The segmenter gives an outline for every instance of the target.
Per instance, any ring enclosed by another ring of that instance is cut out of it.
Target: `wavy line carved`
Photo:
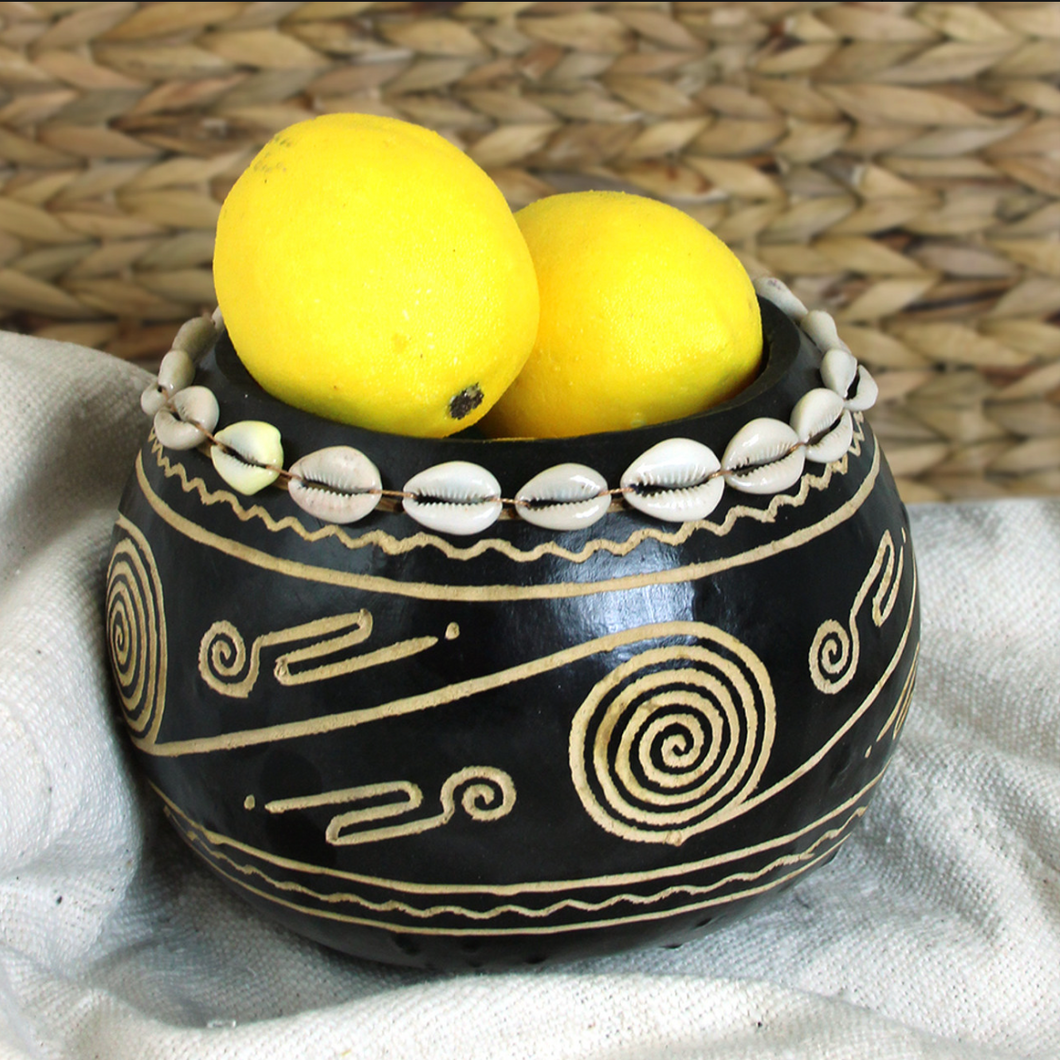
[[[333,538],[349,550],[375,546],[388,555],[399,555],[427,547],[436,549],[452,560],[470,560],[487,552],[496,552],[515,562],[530,563],[548,556],[582,564],[601,550],[620,556],[628,555],[647,540],[674,546],[682,544],[695,533],[707,532],[719,537],[727,536],[739,520],[748,519],[765,524],[774,523],[781,508],[803,506],[812,492],[827,489],[834,475],[848,474],[850,457],[860,455],[865,435],[862,427],[864,416],[855,414],[855,431],[851,450],[839,460],[825,466],[820,475],[805,473],[796,494],[777,494],[765,508],[734,504],[720,524],[707,519],[686,522],[673,531],[653,527],[636,530],[625,540],[593,539],[577,550],[571,550],[551,540],[524,550],[501,538],[484,538],[468,546],[457,546],[438,536],[420,532],[401,539],[378,529],[351,536],[341,525],[329,524],[310,531],[296,516],[288,515],[277,519],[259,504],[245,507],[231,491],[209,489],[203,479],[190,475],[182,463],[172,459],[152,436],[152,448],[157,464],[167,478],[177,478],[184,493],[195,493],[205,507],[223,503],[241,522],[259,521],[271,532],[292,532],[308,543]]]

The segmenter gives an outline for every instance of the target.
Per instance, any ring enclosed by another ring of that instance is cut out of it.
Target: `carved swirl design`
[[[809,655],[812,678],[816,687],[829,693],[837,692],[849,682],[856,669],[859,653],[859,643],[856,625],[852,625],[852,634],[834,619],[828,619],[818,627],[811,646]]]
[[[371,636],[373,625],[371,613],[363,610],[326,617],[256,636],[248,651],[245,639],[234,624],[226,620],[215,621],[201,639],[198,660],[199,674],[209,687],[223,695],[234,698],[247,698],[260,677],[262,650],[276,646],[302,642],[302,646],[276,656],[272,674],[278,683],[285,686],[308,684],[409,657],[434,646],[440,638],[434,636],[424,636],[401,641],[367,653],[350,654],[350,649],[358,647]],[[459,635],[459,627],[452,622],[444,635],[449,639]]]
[[[258,667],[256,653],[251,667],[244,640],[237,628],[230,622],[222,620],[212,624],[202,639],[199,654],[199,670],[209,685],[217,691],[244,699],[256,680]]]
[[[811,678],[818,690],[829,695],[838,693],[852,680],[857,670],[860,654],[860,639],[858,627],[858,616],[870,590],[875,586],[870,607],[871,620],[876,627],[881,627],[890,615],[896,599],[904,566],[904,547],[896,549],[890,531],[886,531],[882,537],[872,564],[855,597],[846,626],[834,619],[827,619],[817,628],[810,647],[808,660]]]
[[[446,825],[453,818],[458,805],[475,822],[490,822],[508,815],[516,803],[516,790],[511,777],[505,771],[489,766],[468,766],[452,774],[444,781],[439,794],[441,812],[425,817],[409,817],[424,804],[421,787],[408,781],[392,781],[303,797],[274,801],[265,806],[270,814],[322,805],[345,803],[354,807],[333,816],[326,827],[325,838],[333,846],[357,845],[418,834]],[[394,819],[397,823],[386,825],[376,824],[385,819]]]
[[[137,742],[153,744],[161,719],[165,702],[166,676],[166,633],[162,591],[153,555],[145,539],[136,531],[118,542],[114,547],[108,568],[106,604],[106,628],[110,660],[125,719]],[[135,530],[129,523],[125,529]]]
[[[514,805],[516,796],[511,777],[503,771],[492,767],[466,767],[446,779],[439,796],[443,807],[443,817],[447,821],[455,811],[455,796],[459,791],[461,808],[473,820],[483,822],[496,820],[507,815]]]
[[[633,841],[677,844],[720,823],[754,791],[768,760],[775,732],[775,704],[769,675],[756,655],[732,636],[706,624],[695,624],[697,642],[645,649],[599,681],[576,713],[570,736],[570,763],[575,786],[588,813],[608,832]]]

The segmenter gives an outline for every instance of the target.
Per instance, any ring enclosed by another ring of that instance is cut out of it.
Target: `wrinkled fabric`
[[[451,975],[389,968],[339,956],[269,923],[225,890],[176,838],[134,766],[110,688],[102,631],[103,577],[116,504],[147,426],[137,398],[149,378],[136,368],[81,347],[0,334],[5,474],[0,480],[0,949],[0,1060],[32,1058],[365,1058],[558,1057],[571,1058],[1056,1057],[1060,1045],[1060,501],[1026,500],[914,507],[911,516],[920,572],[923,624],[919,679],[903,737],[866,818],[833,862],[803,879],[761,912],[675,950],[653,950],[516,973]]]

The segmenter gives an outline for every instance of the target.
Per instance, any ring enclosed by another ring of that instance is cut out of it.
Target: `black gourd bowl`
[[[255,906],[303,935],[359,957],[422,967],[492,967],[602,954],[641,945],[679,943],[754,905],[833,856],[864,812],[905,720],[920,634],[915,567],[905,511],[871,429],[857,414],[853,442],[842,460],[807,465],[798,483],[774,496],[753,496],[728,488],[708,520],[662,523],[620,503],[589,529],[556,533],[507,516],[476,538],[432,533],[386,502],[360,523],[340,528],[308,516],[278,487],[249,498],[233,494],[202,451],[171,452],[147,438],[120,506],[108,579],[107,624],[113,669],[138,759],[183,838],[225,882]],[[718,453],[755,416],[787,421],[798,398],[820,384],[820,351],[786,316],[762,302],[767,357],[760,377],[733,401],[680,422],[581,438],[530,441],[426,440],[371,432],[318,419],[267,396],[247,375],[223,334],[197,373],[219,398],[222,425],[248,419],[272,422],[282,433],[286,464],[327,445],[351,445],[368,454],[391,490],[427,467],[458,458],[486,466],[509,497],[538,472],[565,461],[590,465],[614,487],[629,464],[658,441],[677,436],[700,440]]]

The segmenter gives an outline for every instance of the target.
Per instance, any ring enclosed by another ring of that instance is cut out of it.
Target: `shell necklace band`
[[[281,480],[293,501],[311,515],[325,522],[348,524],[364,518],[386,497],[427,529],[455,535],[481,534],[506,512],[542,528],[564,532],[592,526],[616,501],[668,523],[704,519],[717,507],[727,486],[744,493],[773,495],[789,488],[800,478],[807,461],[824,465],[844,456],[853,438],[853,413],[870,409],[879,393],[875,381],[838,336],[834,320],[826,311],[811,311],[777,278],[755,280],[755,290],[793,319],[824,353],[820,369],[823,386],[809,390],[796,404],[787,423],[763,416],[750,421],[733,436],[719,459],[710,448],[692,439],[675,437],[652,446],[629,466],[615,489],[594,469],[576,462],[554,465],[530,479],[513,498],[503,498],[497,478],[483,466],[461,460],[438,464],[416,474],[399,490],[384,489],[378,469],[362,451],[348,446],[333,446],[310,453],[285,470],[280,432],[268,422],[244,420],[217,430],[221,412],[215,395],[206,387],[194,385],[196,362],[216,340],[223,326],[220,312],[190,320],[180,328],[152,383],[140,398],[144,412],[153,417],[155,438],[166,448],[185,451],[205,445],[218,475],[237,492],[250,496]]]

